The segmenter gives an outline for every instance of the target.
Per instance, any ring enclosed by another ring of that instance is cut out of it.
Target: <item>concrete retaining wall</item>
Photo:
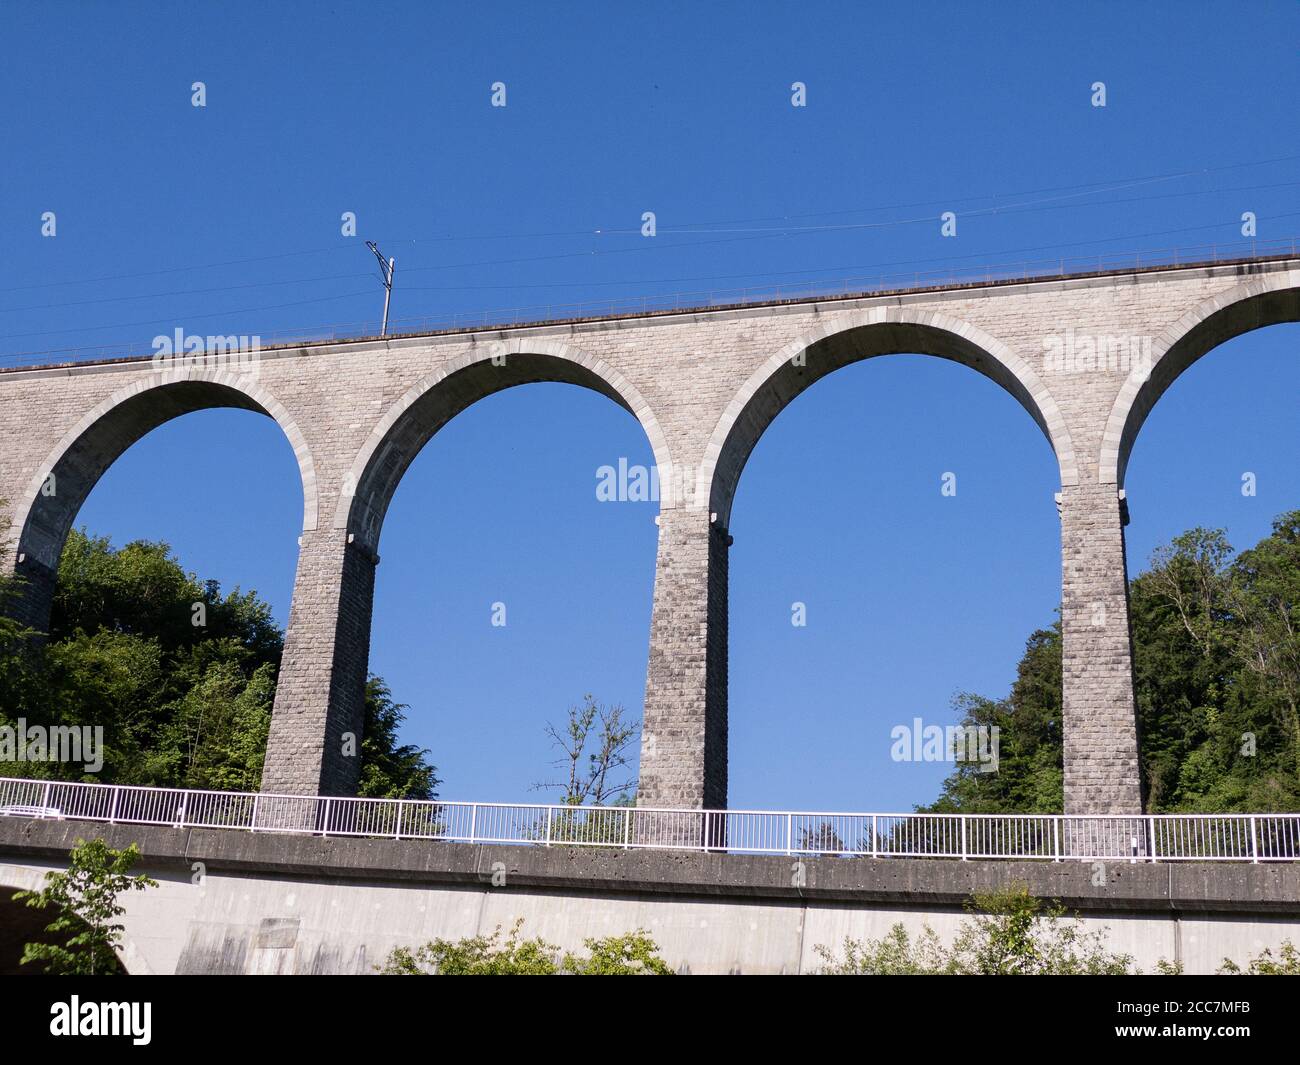
[[[159,880],[159,889],[127,896],[125,965],[136,973],[368,973],[395,947],[490,932],[523,917],[525,935],[540,935],[566,949],[581,950],[583,939],[646,928],[674,968],[691,973],[808,973],[821,965],[815,947],[885,935],[896,922],[917,933],[927,925],[949,940],[964,917],[963,906],[971,894],[1017,881],[1080,912],[1089,928],[1106,929],[1110,949],[1132,954],[1144,970],[1161,960],[1180,960],[1189,973],[1213,973],[1227,957],[1239,963],[1288,939],[1300,944],[1300,866],[1238,863],[1128,864],[877,859],[794,859],[786,857],[559,847],[497,846],[315,837],[0,818],[0,886],[35,888],[47,870],[62,867],[75,840],[101,835],[118,848],[136,841],[144,854],[140,868]]]

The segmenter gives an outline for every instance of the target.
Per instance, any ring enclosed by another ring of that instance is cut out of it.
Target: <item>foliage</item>
[[[454,942],[442,939],[436,939],[413,950],[398,948],[391,952],[380,972],[386,975],[555,975],[558,971],[556,956],[558,948],[539,938],[524,940],[520,937],[523,922],[521,918],[514,925],[502,944],[500,926],[491,935],[468,937]]]
[[[91,779],[105,783],[254,791],[260,782],[283,642],[268,605],[252,591],[223,593],[218,582],[186,573],[166,544],[136,541],[115,550],[107,539],[74,529],[68,536],[58,573],[47,640],[34,641],[0,616],[0,726],[24,718],[29,726],[103,726],[104,764],[100,774],[85,774],[80,766],[43,762],[0,763],[0,775]],[[382,681],[371,677],[366,690],[360,795],[433,799],[439,781],[425,751],[397,744],[397,730],[405,714]],[[0,598],[21,594],[21,586],[0,580]]]
[[[805,826],[800,828],[794,850],[801,852],[836,854],[846,853],[850,849],[835,830],[834,825],[828,821],[821,821],[815,826]],[[868,840],[867,847],[871,846]]]
[[[395,701],[387,684],[380,678],[372,676],[368,679],[365,695],[365,717],[361,751],[362,760],[358,796],[370,798],[402,798],[428,800],[436,798],[436,789],[440,782],[435,767],[427,761],[428,751],[411,745],[399,745],[397,737],[400,726],[405,719],[407,706]]]
[[[569,953],[560,956],[559,947],[540,938],[521,939],[523,919],[518,919],[502,943],[500,925],[491,935],[468,937],[455,942],[438,939],[414,949],[395,948],[379,971],[386,975],[669,975],[673,972],[658,955],[658,947],[643,929],[625,935],[583,940],[589,954],[583,957]]]
[[[1285,940],[1279,949],[1278,958],[1274,958],[1271,950],[1267,948],[1259,955],[1249,961],[1247,967],[1244,971],[1232,961],[1225,958],[1223,964],[1218,971],[1222,975],[1277,975],[1300,976],[1300,950],[1289,940]]]
[[[1147,809],[1152,812],[1286,811],[1300,808],[1300,512],[1279,515],[1269,536],[1235,557],[1223,531],[1191,529],[1154,553],[1150,569],[1130,582],[1135,685],[1142,774]],[[1059,624],[1031,635],[1009,697],[999,701],[965,693],[953,702],[964,724],[997,725],[1001,731],[999,772],[982,774],[974,764],[959,763],[930,812],[1058,812],[1062,809],[1061,636]]]
[[[647,932],[639,930],[620,936],[584,939],[584,944],[589,953],[585,958],[567,953],[561,964],[561,971],[574,975],[673,975],[671,968],[659,957],[657,945]]]
[[[50,975],[110,975],[120,971],[115,951],[119,945],[123,926],[114,920],[126,911],[116,898],[124,892],[158,886],[149,877],[129,875],[140,853],[135,843],[124,850],[111,849],[102,838],[87,842],[79,839],[70,854],[68,871],[46,873],[46,886],[38,892],[18,891],[12,898],[36,909],[56,909],[57,915],[45,930],[58,937],[66,937],[62,943],[26,943],[21,964],[42,962]]]
[[[38,666],[38,657],[32,639],[35,633],[12,617],[13,610],[24,590],[24,582],[13,576],[0,571],[0,708],[17,705],[33,682],[33,675]],[[7,502],[0,498],[0,516],[7,514]],[[0,536],[0,550],[8,549],[12,544]],[[4,723],[1,711],[0,724]]]
[[[946,949],[928,925],[914,940],[900,923],[883,939],[860,941],[845,939],[841,958],[819,943],[815,950],[827,964],[821,973],[831,975],[1122,975],[1136,974],[1131,956],[1107,952],[1102,932],[1087,932],[1079,919],[1070,919],[1059,905],[1050,907],[1030,894],[1026,885],[1018,884],[993,893],[976,895],[968,906],[973,915],[963,922],[951,947]]]
[[[928,925],[914,941],[902,923],[895,923],[883,939],[859,941],[846,937],[843,943],[843,958],[837,958],[825,944],[817,944],[814,949],[826,964],[819,972],[823,975],[940,975],[946,971],[947,959],[938,935]]]

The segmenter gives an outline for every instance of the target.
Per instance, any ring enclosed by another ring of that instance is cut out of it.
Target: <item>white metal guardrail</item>
[[[0,778],[0,816],[52,818],[116,823],[455,842],[720,851],[743,853],[889,858],[1200,861],[1300,861],[1300,814],[1199,814],[1104,816],[787,812],[446,802],[223,792]]]

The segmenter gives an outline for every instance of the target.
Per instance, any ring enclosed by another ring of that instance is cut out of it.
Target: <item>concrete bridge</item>
[[[22,941],[36,937],[44,918],[9,901],[14,890],[39,888],[47,871],[66,868],[68,851],[78,839],[102,837],[113,847],[141,846],[140,871],[158,880],[159,888],[125,895],[123,966],[138,974],[371,973],[393,948],[507,930],[522,917],[524,933],[581,953],[583,940],[647,929],[674,970],[692,973],[807,973],[822,967],[819,945],[838,953],[845,938],[882,938],[898,922],[915,935],[928,926],[951,942],[970,896],[1018,882],[1080,914],[1087,930],[1104,932],[1108,950],[1131,954],[1146,973],[1160,961],[1180,962],[1188,973],[1214,973],[1227,957],[1242,966],[1262,951],[1300,940],[1300,863],[957,860],[790,856],[286,835],[191,827],[152,826],[0,817],[0,954],[0,972],[11,971]]]
[[[238,407],[262,412],[279,423],[299,460],[304,496],[303,533],[264,778],[267,790],[346,795],[356,787],[357,759],[344,755],[343,735],[360,732],[374,580],[384,516],[397,484],[420,448],[459,411],[501,389],[536,381],[563,381],[597,390],[638,418],[653,449],[662,487],[639,795],[648,806],[724,808],[727,800],[727,564],[732,500],[747,457],[776,414],[814,381],[853,361],[894,353],[923,353],[965,364],[1003,386],[1041,428],[1060,469],[1065,775],[1067,812],[1132,814],[1141,810],[1123,529],[1128,512],[1123,480],[1130,451],[1148,413],[1179,374],[1214,346],[1252,329],[1300,319],[1300,256],[1295,255],[759,304],[649,313],[506,328],[285,346],[198,365],[147,358],[0,372],[0,497],[9,503],[13,537],[2,563],[28,580],[21,616],[39,629],[47,623],[60,550],[79,508],[105,469],[136,440],[167,420],[204,407]]]

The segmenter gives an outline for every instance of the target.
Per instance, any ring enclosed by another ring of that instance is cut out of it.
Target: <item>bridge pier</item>
[[[1137,814],[1142,811],[1140,787],[1128,593],[1123,525],[1128,520],[1124,500],[1114,484],[1084,484],[1064,487],[1059,498],[1062,527],[1063,579],[1062,583],[1064,804],[1066,814]]]
[[[375,570],[379,558],[344,530],[328,528],[303,533],[262,778],[261,791],[298,794],[355,795],[358,782]]]
[[[703,507],[686,506],[662,509],[660,519],[637,803],[643,806],[720,809],[727,805],[727,640],[728,550],[732,540]]]

